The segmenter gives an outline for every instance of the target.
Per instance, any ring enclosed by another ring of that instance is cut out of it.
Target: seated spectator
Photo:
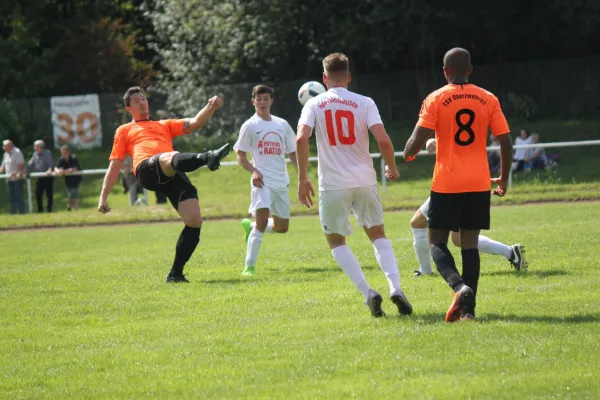
[[[513,171],[518,172],[524,169],[525,160],[525,154],[528,149],[515,149],[513,160]],[[531,143],[531,137],[526,129],[522,129],[520,132],[520,136],[515,139],[515,145],[523,145]]]
[[[78,210],[79,205],[78,202],[78,192],[79,186],[82,180],[82,175],[73,175],[73,173],[80,170],[80,166],[77,156],[71,153],[67,145],[63,145],[61,148],[61,156],[58,160],[55,169],[55,173],[60,176],[65,176],[65,182],[67,190],[68,201],[67,210],[71,212],[71,209]]]
[[[524,167],[526,171],[530,171],[533,169],[545,169],[547,161],[546,154],[544,148],[538,147],[527,149],[524,159],[525,163]],[[531,144],[539,144],[539,136],[536,132],[531,135]]]
[[[499,172],[501,164],[501,158],[499,149],[495,150],[488,151],[488,162],[490,170],[490,173],[495,174]],[[489,142],[489,146],[499,146],[499,143],[493,135],[490,135]]]

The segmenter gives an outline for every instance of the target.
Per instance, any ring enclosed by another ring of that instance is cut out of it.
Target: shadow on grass
[[[234,279],[225,279],[201,280],[200,283],[205,284],[234,284],[245,283],[251,281],[248,279],[236,278]]]
[[[338,267],[333,267],[329,268],[297,268],[293,270],[293,272],[308,273],[325,273],[344,272]],[[377,266],[373,266],[368,265],[364,266],[361,266],[362,270],[379,270],[381,269]]]
[[[484,276],[513,276],[521,278],[543,278],[555,276],[561,276],[568,275],[567,271],[556,269],[549,269],[545,270],[527,270],[523,271],[509,270],[504,271],[482,272],[481,275]]]
[[[486,313],[479,316],[475,322],[480,323],[494,322],[531,323],[569,324],[575,324],[596,323],[600,322],[600,314],[594,314],[574,315],[565,317],[545,315],[529,315],[507,314]],[[415,323],[434,324],[441,323],[445,323],[445,313],[430,313],[420,314],[417,312],[409,317],[393,316],[392,317],[399,320],[408,319]]]

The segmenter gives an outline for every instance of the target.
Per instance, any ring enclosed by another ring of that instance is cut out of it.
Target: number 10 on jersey
[[[325,115],[326,125],[329,142],[331,146],[336,146],[338,141],[343,145],[351,145],[356,142],[355,129],[354,131],[355,121],[353,112],[348,110],[335,110],[335,129],[333,121],[332,110],[326,110]],[[344,127],[343,121],[345,119],[346,123]],[[337,141],[336,138],[336,129],[337,131]]]

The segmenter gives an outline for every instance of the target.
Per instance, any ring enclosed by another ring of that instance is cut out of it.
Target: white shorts
[[[428,214],[430,203],[430,197],[427,198],[427,199],[419,209],[421,212],[425,217],[428,221]]]
[[[375,226],[382,225],[384,221],[383,214],[383,209],[378,190],[377,184],[371,186],[319,192],[319,209],[320,219],[323,230],[326,234],[338,234],[344,236],[348,236],[352,234],[352,230],[349,218],[350,212],[353,212],[357,219],[356,225],[368,228]]]
[[[265,208],[269,209],[271,214],[280,218],[286,219],[290,219],[290,207],[289,192],[288,188],[283,188],[277,189],[264,186],[260,188],[252,186],[251,197],[251,203],[248,212],[255,216],[256,214],[256,210]]]

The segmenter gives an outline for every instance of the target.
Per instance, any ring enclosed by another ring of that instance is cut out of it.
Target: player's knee
[[[461,246],[461,242],[460,235],[458,232],[452,232],[451,235],[451,240],[453,244],[457,247],[459,247]]]
[[[284,226],[276,226],[274,227],[274,231],[278,233],[287,233],[289,229],[290,228],[286,225]]]
[[[410,221],[411,228],[416,229],[422,229],[427,228],[427,220],[423,214],[419,211],[418,212],[414,214]]]
[[[268,219],[259,219],[257,218],[255,222],[255,228],[260,231],[263,232],[264,232],[266,228],[268,223]]]
[[[184,221],[185,225],[195,228],[201,228],[203,220],[200,214],[196,214],[198,215],[194,215],[187,217]]]

